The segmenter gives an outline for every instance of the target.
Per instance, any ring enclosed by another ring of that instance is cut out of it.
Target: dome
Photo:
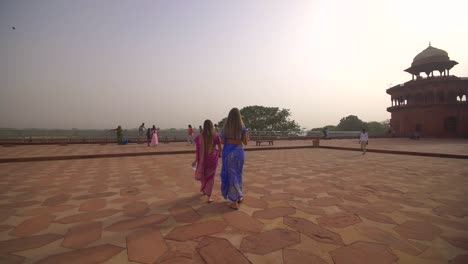
[[[459,63],[450,59],[447,52],[443,50],[433,47],[429,44],[430,45],[416,56],[414,58],[410,68],[406,69],[405,71],[413,75],[420,76],[419,73],[426,73],[427,76],[435,71],[439,71],[441,75],[447,71],[446,75],[450,75],[448,71],[455,65]]]
[[[433,47],[429,45],[427,48],[414,57],[412,64],[412,66],[422,65],[423,64],[437,62],[446,62],[450,61],[450,59],[447,52],[443,50],[436,48]]]

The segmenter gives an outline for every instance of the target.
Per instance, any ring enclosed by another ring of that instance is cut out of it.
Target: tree
[[[289,118],[291,114],[289,109],[281,109],[277,107],[268,107],[260,106],[254,105],[256,106],[249,106],[245,107],[240,110],[243,120],[245,124],[250,130],[265,131],[279,131],[300,132],[300,127],[294,120],[290,120]],[[218,123],[218,127],[222,128],[227,118],[225,118]]]
[[[356,116],[352,115],[349,115],[349,116],[342,118],[336,128],[339,131],[359,131],[365,128],[365,123]]]
[[[375,134],[373,135],[379,134],[377,135],[382,135],[388,132],[389,128],[389,123],[386,121],[380,122],[372,121],[367,123],[366,122],[366,127],[370,135],[371,134]]]

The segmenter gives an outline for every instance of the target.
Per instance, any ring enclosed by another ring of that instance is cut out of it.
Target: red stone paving
[[[427,222],[415,221],[411,220],[407,221],[393,228],[400,236],[411,239],[431,241],[441,234],[442,229],[438,227]]]
[[[94,211],[85,213],[81,213],[73,215],[58,219],[55,220],[56,223],[67,224],[80,222],[93,220],[110,216],[120,212],[119,210],[113,209],[104,209],[106,210]]]
[[[231,226],[240,230],[248,232],[260,232],[262,229],[264,225],[263,223],[255,218],[255,216],[253,217],[243,212],[239,211],[232,211],[234,212],[230,212],[223,214],[223,216],[224,220]]]
[[[191,223],[196,222],[201,219],[201,217],[192,207],[185,205],[177,205],[169,209],[170,212],[172,216],[177,222],[182,223]]]
[[[91,243],[100,239],[102,231],[102,222],[88,222],[81,224],[77,225],[70,228],[66,234],[61,246],[68,248],[75,249],[79,249],[85,247]]]
[[[5,253],[12,253],[30,249],[41,247],[62,238],[63,236],[56,234],[46,234],[40,235],[32,236],[21,238],[0,241],[0,254]]]
[[[200,237],[222,232],[226,229],[227,223],[223,221],[215,220],[211,220],[209,221],[201,222],[177,227],[170,232],[166,237],[166,238],[178,241],[185,241],[194,239]]]
[[[141,201],[134,201],[136,202],[131,202],[123,206],[123,214],[130,217],[137,217],[145,215],[149,210],[149,206],[148,203]]]
[[[48,198],[44,201],[42,205],[47,206],[54,206],[67,202],[71,195],[67,194],[59,194]]]
[[[393,248],[401,251],[411,255],[418,255],[428,248],[426,246],[420,247],[415,246],[408,240],[404,238],[399,238],[391,233],[383,230],[376,227],[369,227],[363,226],[358,228],[358,231],[365,236],[379,243],[388,245]]]
[[[123,248],[112,245],[107,244],[105,245],[101,245],[84,249],[76,250],[49,256],[35,263],[38,264],[61,263],[82,264],[101,263],[111,258],[125,249]]]
[[[354,214],[342,213],[338,213],[336,214],[324,216],[317,218],[319,225],[326,227],[339,228],[343,228],[360,223],[362,222],[360,218],[356,215]]]
[[[294,250],[290,249],[284,249],[283,252],[283,263],[286,264],[327,264],[327,262],[315,254],[303,251]]]
[[[468,263],[468,254],[464,255],[459,255],[457,256],[453,259],[449,261],[449,264],[464,264]]]
[[[20,211],[17,212],[16,215],[21,216],[31,216],[45,214],[52,214],[69,210],[76,207],[77,206],[69,205],[56,205],[58,206],[43,207],[27,209]]]
[[[342,200],[338,198],[334,197],[321,197],[323,198],[319,198],[309,201],[309,204],[313,206],[319,206],[324,207],[336,205],[342,203]]]
[[[240,248],[243,252],[256,254],[260,255],[264,255],[271,252],[290,246],[300,243],[300,237],[299,233],[283,229],[276,229],[248,236],[243,239]]]
[[[464,160],[369,153],[363,157],[359,152],[320,149],[298,149],[254,152],[246,152],[246,166],[244,170],[244,202],[238,211],[231,210],[220,194],[219,170],[215,180],[214,203],[206,204],[206,198],[198,195],[199,183],[193,180],[193,171],[190,166],[193,155],[154,156],[0,164],[0,262],[49,263],[124,263],[133,259],[152,263],[205,263],[218,262],[220,255],[230,255],[229,259],[254,263],[327,263],[341,263],[340,256],[350,263],[383,263],[387,260],[391,263],[463,263],[468,252],[468,222],[464,211],[468,202],[468,169]],[[104,146],[103,151],[111,150],[116,152],[132,146]],[[162,245],[155,250],[147,249],[156,241]],[[79,146],[83,151],[90,146]],[[194,149],[185,145],[180,148]]]
[[[213,237],[206,237],[199,242],[198,249],[199,253],[203,259],[207,264],[216,264],[220,263],[231,264],[247,264],[251,262],[248,259],[226,239],[217,238]]]
[[[298,201],[288,201],[289,205],[290,205],[295,208],[304,212],[307,213],[314,215],[325,215],[326,213],[324,209],[316,207],[314,207],[306,203]]]
[[[331,254],[335,264],[373,264],[377,263],[382,264],[391,264],[398,260],[399,258],[393,254],[390,248],[385,245],[365,242],[355,242],[353,244],[333,250]]]
[[[390,217],[386,215],[379,213],[373,211],[366,208],[362,208],[349,205],[339,205],[338,208],[344,211],[345,211],[356,214],[360,216],[376,222],[390,224],[396,224],[396,222]]]
[[[5,264],[18,264],[23,263],[23,262],[25,259],[25,257],[23,257],[15,255],[0,255],[0,263]]]
[[[268,207],[268,203],[260,199],[250,196],[244,196],[244,200],[243,203],[250,207],[257,208],[259,208],[264,209]]]
[[[164,222],[167,218],[167,216],[158,214],[152,214],[154,215],[149,215],[142,217],[127,220],[123,220],[115,223],[106,228],[106,230],[116,232],[130,230],[147,226],[157,224]]]
[[[102,209],[106,207],[107,201],[104,199],[90,199],[92,200],[87,200],[80,205],[79,210],[79,211],[84,212],[88,212],[97,211]]]
[[[253,215],[253,217],[261,219],[272,219],[289,215],[292,215],[296,213],[296,209],[292,207],[272,207],[274,208],[270,208],[255,212]]]
[[[135,231],[127,237],[127,242],[128,260],[143,263],[153,263],[165,253],[169,249],[165,241],[161,235],[159,230],[155,229],[144,229]]]
[[[464,249],[468,251],[468,237],[455,237],[441,236],[441,237],[454,246],[460,248]]]
[[[36,217],[30,218],[24,221],[17,226],[15,228],[11,233],[11,235],[18,236],[30,236],[48,228],[48,227],[52,222],[55,218],[55,216],[53,215],[41,215]]]
[[[289,217],[284,217],[284,224],[301,233],[315,240],[320,242],[333,244],[340,245],[344,244],[340,235],[336,233],[321,227],[307,220],[301,218]]]

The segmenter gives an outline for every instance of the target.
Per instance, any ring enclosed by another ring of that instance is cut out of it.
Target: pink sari
[[[213,147],[211,153],[206,153],[204,145],[204,140],[203,136],[199,135],[195,140],[196,146],[196,153],[197,167],[195,173],[195,179],[201,182],[200,192],[210,197],[212,193],[217,166],[218,165],[219,151],[217,148],[217,144],[220,142],[220,138],[218,134],[216,134],[213,140]]]
[[[152,137],[150,145],[153,146],[157,146],[159,142],[158,141],[158,136],[157,129],[155,129],[154,131],[153,129],[152,136]]]

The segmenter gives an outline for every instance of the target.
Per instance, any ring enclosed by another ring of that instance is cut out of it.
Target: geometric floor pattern
[[[319,149],[298,149],[292,150],[247,152],[244,176],[244,189],[245,199],[239,211],[229,209],[219,193],[219,172],[215,181],[214,203],[209,204],[197,193],[199,187],[190,165],[194,155],[175,155],[16,163],[0,163],[0,263],[242,263],[435,263],[468,263],[468,162],[464,160],[370,153],[363,156],[359,152]]]

